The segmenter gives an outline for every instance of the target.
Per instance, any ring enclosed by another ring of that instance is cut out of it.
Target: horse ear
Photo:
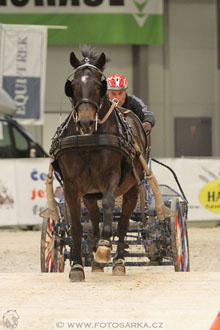
[[[76,69],[80,64],[80,62],[77,57],[76,57],[74,52],[71,52],[70,57],[70,63],[72,66],[73,67]]]
[[[71,81],[67,79],[66,83],[65,84],[65,93],[67,97],[69,97],[73,98],[73,87]]]
[[[95,64],[95,66],[101,70],[102,72],[104,69],[104,67],[106,63],[106,57],[104,53],[102,52],[100,56],[97,60]]]
[[[107,81],[105,80],[102,81],[101,90],[101,96],[104,96],[106,94],[107,90]]]

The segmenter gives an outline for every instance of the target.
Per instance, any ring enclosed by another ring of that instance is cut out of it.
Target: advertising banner
[[[3,88],[11,97],[15,101],[16,111],[15,117],[23,124],[43,124],[44,102],[45,83],[46,63],[47,39],[47,28],[43,26],[20,25],[0,24],[1,42],[0,65],[0,88]]]
[[[0,22],[14,24],[29,24],[54,25],[64,25],[69,28],[65,31],[49,31],[49,44],[80,44],[84,43],[101,44],[134,44],[138,45],[145,44],[163,44],[163,0],[65,0],[22,0],[18,1],[8,0],[0,0]]]
[[[14,160],[0,160],[0,226],[13,225],[28,225],[39,224],[43,221],[39,216],[39,212],[45,209],[47,204],[45,180],[49,165],[49,159],[18,159]],[[188,220],[208,221],[211,220],[220,221],[220,163],[219,159],[177,159],[161,158],[159,160],[173,169],[177,176],[188,201],[188,205],[189,211],[188,216]],[[180,193],[179,189],[171,172],[152,161],[152,170],[157,180],[160,185],[165,184]],[[60,184],[55,180],[54,183],[54,189]]]
[[[0,176],[0,226],[11,225],[32,225],[42,223],[42,218],[39,217],[39,212],[45,209],[47,201],[46,198],[46,189],[45,184],[46,174],[48,170],[49,163],[49,159],[18,159],[14,160],[0,160],[1,167]]]
[[[45,181],[49,166],[49,159],[27,159],[23,160],[16,160],[16,175],[17,201],[18,205],[17,210],[17,223],[20,225],[29,223],[30,224],[37,224],[42,222],[42,218],[39,217],[39,213],[46,208],[47,201],[46,196],[46,188]]]
[[[189,220],[220,220],[220,160],[212,158],[203,159],[183,158],[164,158],[159,160],[172,168],[177,176],[188,201],[188,207],[189,211],[188,216]],[[152,164],[154,173],[160,185],[161,184],[167,184],[178,192],[180,191],[171,172],[159,165],[153,162]]]

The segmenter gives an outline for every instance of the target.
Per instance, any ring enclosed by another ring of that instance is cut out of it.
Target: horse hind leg
[[[125,243],[125,236],[126,236],[129,225],[129,220],[130,216],[134,209],[136,205],[138,196],[138,190],[137,185],[135,185],[125,194],[123,196],[123,200],[121,216],[118,225],[118,241],[116,254],[113,260],[112,274],[117,276],[120,275],[125,275],[126,271],[125,266],[125,259],[126,249],[130,247]]]

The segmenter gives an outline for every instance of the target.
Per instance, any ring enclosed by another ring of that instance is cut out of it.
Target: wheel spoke
[[[174,213],[175,211],[175,217],[171,216],[171,241],[172,247],[173,259],[175,270],[176,271],[189,271],[189,259],[187,231],[185,219],[185,215],[183,214],[182,213],[180,204],[179,200],[175,198],[176,199],[172,199],[171,204],[171,208]]]
[[[42,229],[41,242],[41,270],[45,272],[63,272],[64,270],[64,256],[62,255],[62,251],[60,251],[59,243],[60,239],[60,238],[56,232],[54,220],[50,217],[48,219],[44,218],[43,221]]]

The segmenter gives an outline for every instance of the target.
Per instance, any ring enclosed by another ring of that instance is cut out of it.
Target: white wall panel
[[[163,76],[164,78],[163,59],[163,48],[160,46],[150,46],[149,48],[148,55],[149,69],[148,67],[149,81],[148,88],[149,102],[152,103],[163,103],[164,101],[164,81]]]
[[[170,56],[171,82],[171,102],[180,103],[214,103],[214,72],[217,68],[217,64],[214,57],[213,53],[213,49],[190,48],[186,49],[179,48],[171,49]]]
[[[57,128],[60,124],[62,122],[64,121],[67,116],[68,116],[69,112],[63,112],[61,119],[61,122],[60,121],[60,117],[59,113],[46,113],[45,116],[45,122],[43,130],[43,145],[46,152],[49,152],[49,149],[51,144],[51,140],[55,133]]]
[[[165,18],[166,26],[166,43],[164,48],[158,49],[154,46],[150,46],[148,59],[149,69],[149,89],[148,93],[152,111],[156,111],[157,118],[156,125],[154,129],[153,138],[157,140],[156,145],[155,156],[160,156],[164,155],[164,149],[166,156],[174,156],[174,121],[175,117],[185,117],[210,116],[213,120],[213,145],[214,155],[219,155],[220,151],[220,143],[218,138],[214,138],[219,136],[217,129],[220,125],[218,113],[219,109],[219,83],[217,65],[217,9],[215,0],[165,0],[165,8],[169,8]],[[161,144],[157,141],[161,139]],[[159,102],[161,106],[156,103]]]
[[[158,155],[162,155],[160,156],[164,158],[167,152],[166,148],[165,131],[165,117],[163,104],[155,103],[150,103],[149,106],[150,110],[154,112],[156,120],[156,124],[152,131],[151,138],[152,136],[152,155],[153,157],[157,157]]]
[[[170,33],[169,36],[170,46],[173,47],[187,48],[204,47],[213,48],[216,44],[217,40],[215,31],[216,31],[216,0],[169,0],[169,29]]]

